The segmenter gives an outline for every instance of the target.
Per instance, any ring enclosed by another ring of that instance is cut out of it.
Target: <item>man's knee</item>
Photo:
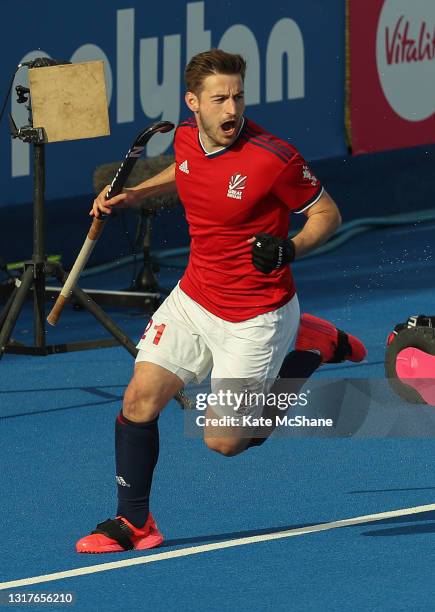
[[[144,422],[155,419],[159,414],[163,408],[158,400],[158,398],[151,393],[149,389],[145,388],[141,388],[133,378],[126,390],[123,401],[123,413],[126,418],[133,421],[140,421]]]
[[[246,440],[229,440],[225,438],[213,437],[209,437],[205,436],[204,441],[207,447],[211,450],[213,450],[224,456],[228,457],[232,457],[237,455],[243,452],[247,448]]]
[[[123,410],[124,415],[130,420],[138,422],[146,422],[155,419],[167,404],[183,386],[183,381],[171,372],[155,364],[147,362],[138,362],[135,367],[135,373],[128,386],[124,395]]]

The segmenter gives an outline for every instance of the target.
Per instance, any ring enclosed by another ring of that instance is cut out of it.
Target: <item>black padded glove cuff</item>
[[[295,247],[292,239],[283,239],[264,233],[260,233],[256,235],[255,240],[252,246],[252,261],[254,266],[260,271],[267,274],[288,264],[294,261],[295,257]]]

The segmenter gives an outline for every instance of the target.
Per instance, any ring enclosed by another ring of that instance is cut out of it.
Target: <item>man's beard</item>
[[[203,131],[211,144],[215,146],[219,146],[223,147],[228,146],[232,143],[237,133],[240,126],[240,119],[235,119],[235,129],[234,133],[230,136],[225,134],[221,127],[222,124],[213,125],[205,120],[199,112],[199,117],[201,126]]]

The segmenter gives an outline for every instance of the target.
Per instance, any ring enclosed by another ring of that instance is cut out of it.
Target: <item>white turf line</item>
[[[222,549],[275,540],[350,526],[403,516],[411,515],[435,510],[435,504],[430,504],[367,515],[325,523],[312,526],[229,540],[198,546],[191,547],[118,561],[83,567],[59,572],[0,583],[0,590],[13,588],[63,579],[144,564],[203,553]]]

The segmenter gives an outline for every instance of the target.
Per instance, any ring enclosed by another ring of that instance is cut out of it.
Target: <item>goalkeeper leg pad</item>
[[[405,323],[401,323],[395,326],[394,331],[389,334],[387,341],[387,347],[385,357],[385,374],[391,387],[396,393],[407,401],[413,403],[425,403],[435,406],[435,317],[430,317],[423,315],[409,317]]]

